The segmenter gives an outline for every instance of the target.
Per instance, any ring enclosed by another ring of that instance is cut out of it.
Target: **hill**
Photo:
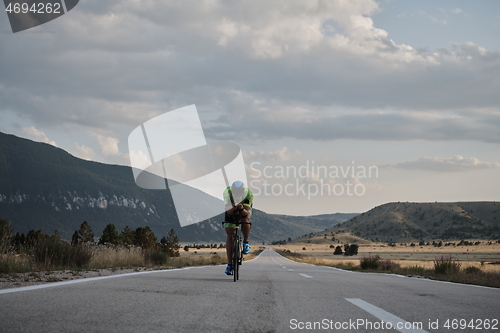
[[[308,228],[304,228],[305,234],[308,234],[325,230],[333,227],[349,219],[360,214],[357,213],[336,213],[334,214],[326,214],[310,216],[295,216],[283,215],[275,214],[274,216],[279,219],[295,225],[307,227]]]
[[[316,242],[331,242],[331,237],[348,242],[410,242],[436,240],[444,240],[477,239],[496,240],[500,239],[500,203],[495,202],[417,203],[398,203],[388,203],[374,208],[332,228],[298,240],[296,241],[312,240]]]
[[[0,219],[10,220],[14,231],[26,233],[32,229],[51,234],[57,230],[62,237],[69,239],[84,220],[88,221],[96,236],[100,236],[107,223],[114,223],[120,231],[127,225],[131,228],[150,226],[158,238],[166,235],[173,227],[182,242],[221,242],[225,240],[225,234],[221,224],[223,217],[218,216],[196,224],[181,228],[178,222],[177,216],[169,190],[145,190],[135,184],[130,167],[106,164],[83,160],[75,157],[60,148],[6,134],[0,132]],[[267,242],[295,237],[319,230],[316,223],[302,223],[293,217],[279,217],[254,209],[252,232],[252,241]],[[186,186],[185,195],[192,201],[209,209],[216,205],[223,205],[222,201],[208,196],[197,190]],[[318,217],[319,225],[325,218]]]

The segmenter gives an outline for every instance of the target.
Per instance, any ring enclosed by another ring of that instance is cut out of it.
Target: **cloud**
[[[458,14],[463,13],[463,10],[460,8],[456,7],[456,8],[450,10],[450,12],[454,14]]]
[[[37,31],[56,30],[57,34],[23,35],[30,42],[23,42],[18,38],[2,38],[0,87],[1,111],[11,110],[43,126],[75,125],[108,133],[118,127],[134,127],[163,112],[195,103],[203,114],[204,109],[217,114],[218,123],[213,124],[212,137],[227,137],[229,129],[249,121],[252,129],[243,129],[246,139],[255,140],[283,136],[320,140],[343,138],[390,140],[426,139],[437,140],[471,139],[490,142],[498,140],[497,130],[490,124],[499,122],[498,115],[483,116],[479,111],[500,106],[500,53],[487,50],[471,42],[455,43],[451,48],[426,52],[392,41],[390,32],[377,27],[371,17],[381,10],[377,2],[370,0],[308,2],[293,0],[233,3],[220,0],[202,1],[136,1],[104,2],[92,0],[71,13],[71,19],[61,19],[39,27]],[[98,140],[104,155],[117,156],[117,142],[103,137]],[[415,113],[440,115],[434,123]],[[393,114],[378,115],[380,109],[391,109]],[[448,113],[460,113],[461,119],[449,118]],[[113,136],[114,140],[125,141],[124,137]]]
[[[87,148],[84,144],[80,145],[76,142],[74,142],[75,150],[73,154],[74,155],[77,157],[87,160],[93,160],[95,157],[95,153],[92,148],[88,147]]]
[[[22,134],[27,138],[31,139],[35,141],[47,143],[56,147],[57,147],[57,144],[53,141],[48,139],[44,132],[38,130],[33,126],[29,127],[22,127],[21,130]]]
[[[500,124],[500,118],[497,111],[492,113],[488,112],[476,114],[471,113],[442,115],[438,113],[424,112],[385,112],[353,111],[335,116],[323,115],[318,111],[318,117],[300,121],[289,121],[279,117],[273,118],[269,116],[273,112],[244,112],[239,119],[221,119],[205,129],[205,133],[220,140],[239,140],[244,139],[250,141],[268,140],[286,137],[300,139],[309,139],[323,141],[342,139],[374,140],[402,141],[423,139],[431,141],[473,140],[487,142],[500,142],[500,135],[498,131]],[[230,128],[218,124],[230,122],[234,122],[234,127],[241,129],[235,134]]]
[[[104,136],[99,134],[95,134],[92,136],[95,136],[99,144],[100,150],[101,148],[101,153],[105,156],[118,156],[122,155],[120,151],[118,146],[119,140],[116,138],[108,136]]]
[[[426,157],[420,158],[414,161],[400,163],[394,166],[397,168],[412,170],[438,171],[441,172],[453,172],[466,171],[482,169],[500,168],[500,163],[484,162],[479,161],[478,159],[473,157],[465,158],[459,155],[457,155],[450,158]]]
[[[252,151],[248,152],[243,152],[245,160],[246,159],[266,161],[277,161],[284,162],[288,161],[294,157],[300,155],[301,153],[300,151],[296,150],[292,152],[289,152],[287,147],[283,147],[275,151],[262,151],[256,152]]]

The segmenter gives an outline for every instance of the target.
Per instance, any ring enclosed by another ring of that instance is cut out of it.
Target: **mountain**
[[[444,240],[476,239],[495,240],[500,239],[500,202],[463,202],[407,203],[398,202],[396,203],[389,203],[376,207],[349,220],[325,231],[313,235],[308,239],[325,242],[324,234],[332,235],[336,238],[351,242],[375,241],[386,242],[410,242],[436,240]]]
[[[62,237],[69,239],[75,230],[79,229],[81,223],[86,220],[92,228],[95,235],[100,236],[107,223],[114,223],[120,231],[127,225],[131,228],[150,226],[158,238],[168,234],[169,230],[173,227],[182,242],[221,242],[225,240],[225,233],[221,224],[223,216],[217,216],[208,220],[181,228],[169,190],[148,190],[138,187],[134,181],[131,168],[126,166],[110,165],[79,159],[59,148],[10,135],[0,133],[0,219],[10,220],[14,231],[27,233],[31,229],[40,230],[50,234],[57,230]],[[316,231],[315,226],[303,225],[254,209],[251,240],[264,242],[297,237],[304,234]],[[222,201],[215,198],[209,199],[199,191],[186,186],[184,195],[195,204],[209,209],[215,205],[222,205]]]
[[[322,231],[334,227],[334,226],[343,222],[360,214],[357,213],[336,213],[334,214],[326,214],[310,216],[294,216],[282,215],[274,214],[275,217],[293,224],[304,226],[308,227],[308,233]]]

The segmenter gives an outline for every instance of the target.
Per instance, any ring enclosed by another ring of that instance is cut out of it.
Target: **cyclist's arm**
[[[245,217],[250,217],[252,213],[251,211],[251,207],[249,206],[243,205],[242,212],[242,216]]]
[[[230,202],[229,205],[226,205],[226,211],[228,214],[228,215],[232,216],[237,209],[238,209],[238,205],[232,205]]]
[[[247,213],[248,218],[250,218],[252,214],[253,198],[253,193],[250,191],[247,197],[243,203],[243,208]]]
[[[252,215],[251,214],[251,207],[249,206],[244,205],[240,204],[238,204],[233,206],[231,205],[227,205],[226,207],[226,211],[228,214],[228,215],[232,216],[236,210],[240,210],[242,212],[242,216],[244,217]]]

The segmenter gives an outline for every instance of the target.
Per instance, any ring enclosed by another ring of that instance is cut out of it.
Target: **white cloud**
[[[29,127],[22,127],[21,131],[24,136],[35,141],[47,143],[56,147],[57,147],[57,144],[53,141],[48,139],[44,132],[38,130],[33,126]]]
[[[228,136],[227,131],[248,121],[252,124],[250,129],[243,128],[244,138],[255,140],[284,136],[323,140],[343,138],[391,140],[424,139],[440,140],[471,139],[491,142],[498,140],[498,115],[481,115],[479,109],[498,108],[500,85],[500,53],[489,51],[472,42],[456,43],[451,48],[427,52],[391,40],[391,33],[374,25],[372,16],[380,10],[378,3],[372,0],[306,2],[295,0],[239,2],[207,1],[181,1],[125,0],[118,2],[89,1],[71,14],[71,20],[55,20],[49,26],[59,34],[40,34],[28,43],[22,43],[17,39],[6,39],[0,53],[0,88],[1,110],[12,110],[40,125],[77,124],[100,133],[121,127],[136,126],[167,110],[195,103],[200,107],[225,114],[217,120],[226,126],[211,132],[212,138]],[[124,142],[126,137],[99,138],[102,153],[107,156],[119,156],[116,140]],[[427,121],[414,115],[418,112],[443,114],[460,112],[462,119]],[[367,113],[339,114],[339,110],[363,110]],[[392,109],[393,115],[376,115],[379,109]],[[27,80],[33,72],[38,73],[36,80]],[[36,49],[37,61],[30,61]]]
[[[297,150],[289,152],[287,147],[283,147],[275,151],[260,151],[256,152],[252,151],[248,152],[243,152],[244,157],[252,160],[271,161],[276,161],[285,162],[301,154],[301,152]]]
[[[420,158],[414,161],[400,163],[394,166],[403,169],[432,171],[449,172],[464,171],[482,169],[500,168],[500,163],[484,162],[479,161],[478,159],[473,157],[465,158],[459,155],[457,155],[450,158],[426,157]]]
[[[449,10],[452,12],[450,13],[458,14],[463,13],[463,10],[460,8],[456,7],[456,8]]]
[[[105,156],[118,156],[122,155],[120,151],[118,146],[119,140],[116,138],[108,136],[104,136],[99,134],[92,134],[97,138],[101,151],[101,153]]]
[[[342,139],[375,140],[402,141],[423,139],[431,141],[473,140],[487,142],[500,142],[500,134],[498,130],[500,119],[497,114],[485,111],[484,113],[464,112],[457,114],[444,114],[429,112],[380,112],[351,110],[351,112],[336,116],[324,115],[317,111],[318,116],[307,121],[295,121],[277,117],[270,120],[268,115],[248,112],[244,112],[240,115],[240,119],[233,119],[234,127],[241,129],[236,133],[226,127],[215,123],[204,131],[209,135],[222,139],[255,141],[259,140],[285,138],[308,139],[324,141]],[[221,119],[218,124],[228,121]]]
[[[74,142],[75,148],[74,155],[77,157],[87,160],[93,160],[95,157],[95,153],[92,148],[88,147],[83,144],[80,145],[76,142]]]

